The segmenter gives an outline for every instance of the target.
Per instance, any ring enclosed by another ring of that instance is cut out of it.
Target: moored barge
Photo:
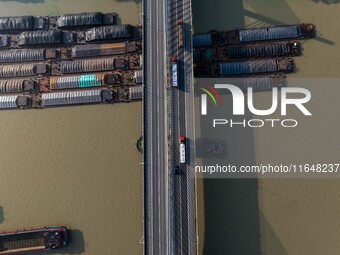
[[[32,62],[43,61],[71,60],[79,58],[99,57],[103,56],[116,55],[123,55],[135,53],[141,54],[141,43],[134,41],[132,42],[125,42],[113,43],[99,44],[77,45],[68,47],[56,48],[45,48],[23,49],[12,49],[5,51],[0,51],[0,63]]]
[[[268,41],[298,39],[306,39],[315,37],[316,33],[314,24],[306,24],[289,25],[272,27],[258,28],[236,30],[224,32],[218,32],[214,31],[207,33],[193,35],[193,47],[203,47],[217,45],[233,45],[249,43],[254,43],[264,41]]]
[[[57,90],[84,89],[94,87],[106,87],[129,86],[135,86],[142,83],[143,73],[141,70],[127,70],[127,71],[91,73],[85,74],[65,76],[34,77],[30,78],[14,79],[0,79],[0,94],[22,93],[49,92]]]
[[[44,30],[24,31],[18,34],[0,34],[0,49],[8,49],[13,48],[13,49],[29,47],[30,48],[45,46],[50,46],[59,47],[77,44],[83,44],[94,43],[98,41],[105,42],[110,42],[114,41],[119,42],[124,42],[127,40],[141,40],[140,27],[125,24],[123,25],[115,25],[94,27],[92,28],[78,31],[54,29]]]
[[[194,50],[194,63],[206,62],[223,61],[232,61],[246,59],[264,58],[281,57],[290,57],[297,56],[301,54],[301,48],[300,43],[296,42],[282,42],[278,43],[273,43],[251,44],[247,45],[225,46],[221,46],[213,48],[211,47],[203,49],[202,48]]]
[[[51,226],[45,226],[47,227],[18,230],[14,231],[0,232],[0,254],[6,255],[15,254],[21,254],[26,253],[35,254],[36,252],[40,252],[52,250],[62,248],[68,246],[68,236],[66,227],[60,226],[53,227]]]
[[[277,73],[286,73],[293,72],[294,68],[293,64],[292,59],[288,58],[281,59],[273,59],[253,60],[241,61],[225,62],[221,62],[209,64],[200,64],[194,65],[194,75],[197,77],[217,77],[240,76],[244,76],[264,74]]]
[[[143,90],[142,86],[120,86],[116,88],[88,88],[84,90],[78,90],[70,91],[64,90],[56,92],[43,93],[8,95],[0,96],[0,110],[17,109],[44,108],[49,107],[67,106],[76,105],[94,104],[128,102],[142,100]]]
[[[58,16],[31,16],[33,15],[23,16],[0,17],[0,31],[6,31],[10,33],[16,33],[25,30],[27,31],[32,30],[61,29],[67,29],[82,28],[98,26],[111,25],[116,25],[117,15],[116,13],[89,12],[87,13],[67,14]]]

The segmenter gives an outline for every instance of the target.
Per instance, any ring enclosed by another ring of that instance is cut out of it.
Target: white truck
[[[180,148],[179,146],[180,150],[180,163],[184,164],[185,162],[186,164],[186,151],[185,138],[184,136],[180,136]]]

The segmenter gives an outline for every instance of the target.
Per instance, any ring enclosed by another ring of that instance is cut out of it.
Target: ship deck
[[[4,236],[0,236],[0,254],[11,254],[8,252],[13,252],[14,254],[14,251],[21,252],[34,250],[45,249],[45,247],[44,232],[35,232],[31,233],[22,233],[19,235],[14,234],[12,235]]]

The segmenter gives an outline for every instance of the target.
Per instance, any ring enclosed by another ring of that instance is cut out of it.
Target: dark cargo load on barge
[[[106,40],[113,39],[128,38],[132,37],[132,26],[130,25],[114,25],[110,26],[107,26],[97,27],[90,29],[85,32],[85,41]]]
[[[40,252],[52,250],[62,248],[68,245],[67,228],[60,226],[56,227],[48,227],[32,229],[12,231],[10,232],[0,232],[0,254],[6,255],[15,254],[20,254],[32,252]],[[0,108],[2,108],[1,105],[1,99],[0,102]]]
[[[108,101],[112,101],[114,98],[113,92],[110,90],[82,90],[78,91],[61,92],[45,93],[42,94],[42,107],[51,106],[71,105],[74,104],[83,104],[96,103]]]
[[[84,60],[66,61],[62,61],[60,65],[61,72],[65,74],[70,73],[90,72],[103,71],[109,71],[117,69],[122,69],[126,68],[126,66],[125,59],[121,58],[106,58],[104,59]]]
[[[17,50],[1,51],[0,52],[0,63],[17,62],[21,62],[38,61],[45,60],[45,49],[15,49]]]
[[[262,41],[273,40],[301,38],[306,38],[315,37],[315,32],[314,27],[311,23],[307,25],[303,24],[301,25],[291,25],[276,27],[259,28],[251,29],[247,29],[239,30],[239,39],[240,43],[251,42]]]
[[[16,17],[0,17],[0,30],[30,30],[34,29],[35,18],[32,16],[18,16]]]
[[[32,45],[53,44],[61,44],[63,36],[62,35],[62,31],[60,30],[43,30],[41,31],[30,31],[22,32],[19,36],[18,41],[18,45],[22,46],[25,45]]]
[[[137,47],[136,42],[125,42],[123,43],[101,44],[78,45],[72,47],[72,58],[91,57],[99,56],[112,55],[125,54],[131,52],[137,51]]]
[[[193,37],[193,47],[201,47],[210,46],[223,43],[225,39],[223,37],[222,33],[217,32],[215,31],[211,31],[213,32],[198,34],[194,34]]]
[[[253,60],[245,61],[225,62],[219,64],[219,71],[221,76],[245,75],[248,74],[272,73],[283,72],[292,72],[293,68],[292,59],[267,59],[265,60]]]
[[[38,75],[47,73],[47,65],[45,64],[22,64],[20,65],[4,65],[0,66],[0,77],[4,78],[9,77],[21,77]]]
[[[218,53],[218,61],[225,61],[229,59],[245,59],[258,58],[263,57],[296,56],[300,54],[300,44],[296,42],[291,43],[269,43],[263,44],[243,45],[224,47],[219,47],[217,51]]]
[[[69,14],[62,15],[58,18],[57,22],[57,26],[60,28],[66,28],[86,26],[95,26],[108,24],[113,25],[117,24],[116,23],[116,16],[118,16],[114,13],[106,14],[104,14],[100,12],[88,12],[90,13]]]
[[[90,13],[70,14],[62,15],[60,16],[57,21],[57,26],[61,28],[66,27],[80,26],[93,25],[98,25],[102,24],[103,14],[100,12],[94,12]]]
[[[28,92],[32,91],[36,89],[36,84],[34,81],[26,79],[21,79],[23,80],[0,80],[0,93],[11,93]]]

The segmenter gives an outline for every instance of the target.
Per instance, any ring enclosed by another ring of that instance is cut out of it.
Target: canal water
[[[71,229],[71,245],[66,249],[60,250],[61,254],[88,254],[93,255],[116,254],[142,255],[143,247],[140,242],[143,234],[142,187],[142,169],[140,163],[142,158],[135,145],[142,132],[142,104],[139,102],[126,104],[82,106],[37,110],[0,111],[0,231],[29,227],[37,227],[47,225],[64,225]],[[68,13],[91,11],[114,12],[118,13],[122,23],[139,24],[140,1],[86,0],[77,1],[63,0],[30,0],[21,1],[0,1],[0,16],[19,15],[53,15]]]
[[[331,255],[340,253],[340,245],[338,241],[340,236],[340,204],[338,196],[340,192],[340,179],[252,179],[242,180],[220,179],[198,179],[199,229],[199,242],[200,254],[211,255],[244,255],[276,254],[281,255],[315,255],[324,254]],[[338,29],[340,8],[339,0],[303,0],[299,1],[289,0],[235,0],[231,1],[219,0],[210,1],[196,0],[193,3],[193,19],[195,32],[205,32],[212,29],[227,30],[238,28],[311,22],[316,24],[318,38],[302,41],[303,55],[294,59],[298,70],[290,78],[313,77],[339,77],[340,30]],[[313,111],[313,121],[305,122],[303,127],[290,132],[281,133],[267,129],[252,130],[243,136],[225,133],[223,137],[227,144],[227,161],[237,160],[250,164],[290,162],[300,160],[304,163],[319,161],[338,161],[340,148],[339,142],[338,103],[339,89],[333,91],[325,84],[319,84],[318,88],[313,88],[314,101],[310,103]],[[260,103],[268,99],[268,94],[264,92],[256,95],[255,102]],[[198,126],[197,135],[205,128]],[[209,82],[209,80],[196,79],[197,82]],[[194,101],[198,111],[199,100]],[[328,115],[325,109],[330,109]],[[199,118],[198,112],[195,120]]]

